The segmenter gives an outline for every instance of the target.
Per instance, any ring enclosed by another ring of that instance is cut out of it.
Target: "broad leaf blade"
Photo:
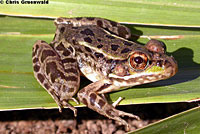
[[[9,109],[34,108],[44,107],[48,108],[53,107],[57,107],[55,102],[50,96],[37,82],[33,76],[31,55],[32,47],[35,41],[41,39],[50,42],[54,35],[55,28],[52,20],[6,17],[5,16],[0,18],[1,19],[0,23],[5,26],[0,28],[1,33],[0,34],[0,64],[0,110]],[[143,37],[146,35],[150,36],[159,35],[160,37],[166,35],[185,35],[181,38],[177,38],[176,40],[164,40],[167,46],[168,53],[173,55],[178,62],[179,66],[179,71],[177,75],[170,79],[149,84],[143,85],[112,93],[110,93],[110,97],[111,101],[115,101],[120,96],[125,98],[120,104],[130,104],[170,102],[191,101],[200,99],[200,77],[199,79],[200,71],[200,52],[199,41],[200,32],[196,29],[187,30],[187,29],[155,27],[143,27],[139,26],[127,25],[132,29],[133,33],[136,31],[143,34]],[[148,40],[140,37],[139,41],[145,44]],[[81,86],[85,85],[89,82],[81,81]]]
[[[136,130],[138,131],[127,133],[130,134],[188,134],[186,133],[193,134],[198,134],[200,131],[200,118],[196,118],[199,117],[200,117],[200,107],[197,107],[192,109],[181,113],[170,117],[155,123],[139,130]]]
[[[196,0],[191,1],[189,0],[166,0],[168,1],[154,0],[149,1],[147,0],[126,0],[128,1],[120,0],[92,0],[94,1],[88,0],[49,0],[49,4],[21,4],[19,1],[19,4],[7,4],[5,3],[0,5],[0,13],[3,14],[15,15],[28,16],[32,16],[36,17],[39,16],[52,17],[54,18],[60,16],[74,17],[81,16],[88,16],[108,18],[114,20],[122,22],[129,22],[151,24],[173,25],[192,26],[199,26],[200,18],[200,11],[199,13],[200,7],[200,1]]]

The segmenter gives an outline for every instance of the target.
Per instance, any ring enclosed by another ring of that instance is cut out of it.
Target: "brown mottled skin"
[[[84,18],[58,18],[54,21],[57,28],[54,39],[50,44],[40,40],[35,43],[33,47],[33,66],[34,74],[39,83],[43,86],[54,99],[58,105],[60,110],[65,106],[73,110],[76,117],[77,110],[67,102],[71,99],[79,103],[73,97],[78,91],[80,83],[80,72],[93,82],[79,91],[77,95],[79,100],[90,108],[107,117],[116,120],[120,122],[128,128],[128,124],[119,116],[127,116],[139,119],[137,116],[115,109],[115,107],[107,103],[106,98],[102,96],[105,93],[133,86],[156,81],[168,78],[174,75],[177,71],[177,64],[173,57],[170,57],[165,54],[166,49],[164,43],[156,40],[151,40],[144,46],[138,44],[127,40],[131,35],[130,30],[126,27],[116,22],[101,18],[83,17]],[[151,68],[159,68],[158,71],[151,71]]]

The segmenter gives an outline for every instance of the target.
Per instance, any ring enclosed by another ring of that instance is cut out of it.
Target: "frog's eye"
[[[148,63],[148,58],[144,53],[140,52],[136,52],[132,54],[129,59],[129,62],[132,68],[137,71],[141,71],[145,69],[147,67]]]

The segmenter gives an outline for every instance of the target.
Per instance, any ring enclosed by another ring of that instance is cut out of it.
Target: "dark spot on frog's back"
[[[97,41],[99,42],[103,41],[102,40],[98,38]]]
[[[97,20],[97,24],[100,28],[101,27],[103,26],[103,22],[101,20]]]
[[[103,58],[105,56],[101,53],[96,52],[93,54],[97,57],[95,58]]]
[[[110,22],[113,27],[117,26],[117,22],[111,21]]]
[[[65,49],[63,53],[64,56],[69,56],[71,54],[70,51]]]
[[[87,17],[86,19],[90,21],[93,21],[94,19],[94,17]]]
[[[42,51],[41,62],[43,62],[47,57],[52,56],[56,56],[55,52],[52,50],[44,50]]]
[[[113,60],[114,59],[109,59],[105,62],[107,63],[111,63]]]
[[[129,34],[126,28],[122,26],[119,26],[118,29],[119,36],[124,37],[125,38],[127,34]]]
[[[124,45],[129,46],[134,45],[132,43],[125,41],[124,40]]]
[[[85,39],[84,37],[84,41],[90,43],[92,43],[92,39],[90,37],[86,37]]]
[[[110,35],[106,35],[107,38],[111,39],[115,39],[116,38]]]
[[[87,35],[94,36],[94,34],[92,30],[88,28],[85,29],[79,33],[89,36]]]
[[[96,47],[98,48],[102,48],[104,46],[101,44]]]
[[[85,46],[85,50],[88,52],[92,52],[92,50],[88,47]]]
[[[120,52],[123,53],[127,53],[131,51],[129,48],[125,48]]]
[[[76,20],[80,20],[84,18],[82,17],[77,17]]]
[[[93,60],[94,59],[96,58],[92,55],[94,54],[90,54],[90,56]]]
[[[62,42],[55,48],[60,51],[61,51],[65,49],[65,48]]]
[[[116,51],[119,47],[119,45],[111,45],[111,49],[114,51]]]
[[[76,51],[76,52],[80,52],[83,53],[82,49],[81,48],[77,48]]]
[[[89,54],[85,53],[85,57],[88,57],[88,55]]]

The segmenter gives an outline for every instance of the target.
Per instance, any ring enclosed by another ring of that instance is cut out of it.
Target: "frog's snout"
[[[165,71],[166,69],[165,74],[168,75],[170,77],[174,76],[177,72],[178,70],[178,66],[177,62],[174,58],[173,56],[168,56],[165,60],[164,67],[165,65]]]

